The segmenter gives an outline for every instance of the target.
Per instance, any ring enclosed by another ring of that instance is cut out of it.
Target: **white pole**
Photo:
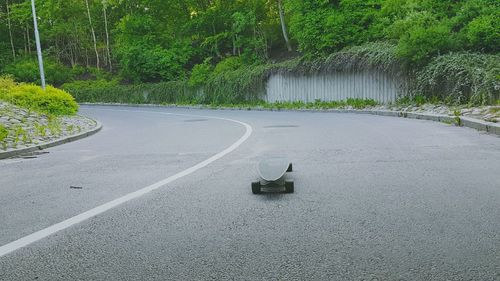
[[[36,13],[35,4],[34,0],[31,0],[32,7],[32,11],[34,23],[34,28],[36,44],[38,57],[39,67],[40,72],[41,82],[42,89],[45,89],[46,85],[45,84],[45,76],[44,71],[42,54],[38,28],[37,22],[37,18]]]

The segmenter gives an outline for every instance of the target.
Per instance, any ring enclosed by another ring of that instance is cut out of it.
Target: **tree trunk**
[[[236,56],[236,47],[237,49],[236,42],[236,35],[234,35],[232,36],[233,50],[232,49],[233,56]]]
[[[82,59],[83,62],[82,48],[78,31],[76,27],[76,24],[73,25],[74,33],[73,52],[73,53],[75,64],[78,64],[80,59]]]
[[[24,50],[24,54],[26,57],[27,53],[27,41],[26,34],[27,33],[23,32]]]
[[[97,47],[97,43],[94,29],[93,27],[91,18],[89,5],[88,0],[85,0],[86,4],[87,11],[89,22],[90,27],[92,35],[94,47],[94,49],[96,56],[96,68],[99,69],[100,69],[100,62],[99,55]]]
[[[289,41],[286,25],[285,21],[283,8],[281,0],[278,0],[278,4],[280,19],[283,35],[284,39],[286,43],[286,48],[287,46],[288,51],[292,51],[292,49],[291,45]]]
[[[54,39],[55,51],[55,55],[57,62],[61,62],[59,44],[59,36],[58,36]],[[62,42],[63,47],[64,46],[64,42]]]
[[[86,62],[86,66],[88,69],[90,65],[89,64],[89,60],[88,51],[85,47],[85,54]]]
[[[106,9],[106,5],[103,5],[103,9],[105,28],[106,40],[107,58],[108,56],[109,71],[112,72],[112,64],[110,50],[109,34],[108,27],[107,16]]]
[[[31,48],[30,39],[31,41],[30,36],[30,32],[28,23],[26,23],[26,31],[27,37],[28,53],[31,54]]]
[[[12,28],[10,18],[10,13],[9,4],[8,0],[6,0],[7,18],[9,33],[11,46],[13,58],[14,60],[16,57],[15,48],[14,46],[12,32]]]
[[[75,67],[75,63],[73,54],[73,50],[70,44],[69,49],[69,55],[70,63],[73,69]]]
[[[213,46],[214,50],[215,53],[218,58],[222,58],[222,56],[219,51],[218,45],[218,41],[216,41]],[[214,21],[212,21],[212,28],[213,34],[214,36],[218,33],[216,33],[215,25]]]

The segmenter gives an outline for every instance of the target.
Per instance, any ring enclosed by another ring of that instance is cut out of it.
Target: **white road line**
[[[132,192],[80,214],[36,232],[9,243],[0,247],[0,258],[25,246],[45,238],[59,231],[63,230],[109,210],[115,207],[137,198],[166,185],[178,179],[188,175],[198,170],[223,157],[236,149],[249,138],[253,130],[251,126],[243,122],[231,119],[218,117],[171,113],[151,111],[132,110],[100,109],[103,110],[133,112],[142,112],[168,115],[187,116],[208,118],[228,121],[237,123],[244,126],[246,130],[244,135],[229,147],[207,159],[195,165],[165,179],[136,191]]]

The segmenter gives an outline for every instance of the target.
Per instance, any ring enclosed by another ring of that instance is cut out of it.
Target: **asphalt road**
[[[473,130],[427,121],[367,115],[329,113],[229,111],[118,107],[81,107],[81,113],[100,120],[104,127],[100,133],[79,141],[48,149],[48,153],[33,159],[12,159],[0,161],[0,242],[1,246],[174,175],[207,159],[229,147],[246,133],[245,126],[231,121],[203,117],[159,114],[174,113],[230,118],[249,124],[254,129],[249,138],[233,151],[205,167],[144,195],[8,254],[0,258],[0,280],[500,280],[500,138]],[[295,194],[251,194],[250,182],[257,178],[256,166],[259,160],[268,155],[290,157],[294,166]]]

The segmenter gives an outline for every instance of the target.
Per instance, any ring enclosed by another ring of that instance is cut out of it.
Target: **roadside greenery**
[[[67,123],[67,120],[61,116],[45,113],[39,113],[7,103],[0,103],[0,117],[2,117],[2,121],[0,124],[0,150],[14,149],[20,146],[28,146],[60,137],[64,134],[67,135],[82,131],[80,127]]]
[[[0,143],[4,143],[3,142],[7,137],[9,133],[8,131],[3,124],[0,124]]]
[[[213,104],[253,102],[262,98],[265,80],[273,73],[284,72],[304,74],[372,68],[408,79],[412,96],[422,96],[426,99],[437,98],[450,103],[494,103],[500,93],[498,67],[500,44],[500,3],[496,0],[346,0],[328,1],[306,0],[234,0],[220,1],[174,0],[154,1],[142,0],[105,1],[97,0],[46,0],[37,7],[48,82],[68,90],[80,101],[128,101],[139,103],[152,100],[170,102]],[[38,83],[38,70],[35,57],[29,0],[10,0],[0,2],[0,73],[11,74],[19,82]]]
[[[117,80],[76,81],[64,84],[62,88],[74,95],[78,102],[152,103],[209,104],[251,103],[264,99],[266,79],[274,73],[291,73],[301,75],[312,75],[323,72],[352,71],[372,68],[390,73],[408,81],[411,95],[405,98],[420,104],[431,102],[436,103],[482,105],[495,103],[499,98],[500,81],[498,75],[500,71],[500,55],[469,53],[451,53],[437,57],[424,67],[417,69],[409,69],[402,67],[401,62],[396,55],[396,46],[389,43],[369,43],[344,50],[323,58],[312,60],[298,58],[278,63],[256,64],[249,66],[242,65],[237,59],[228,58],[213,67],[207,61],[194,66],[192,75],[189,80],[184,80],[150,84],[119,85]]]
[[[473,105],[483,105],[493,103],[500,98],[500,55],[495,55],[468,53],[450,53],[450,54],[439,56],[434,59],[427,65],[417,72],[413,87],[412,92],[423,94],[428,97],[436,97],[448,103],[454,103],[458,104],[469,103]]]
[[[372,106],[376,106],[377,102],[373,100],[369,99],[348,99],[344,101],[324,101],[318,100],[311,102],[306,103],[301,101],[291,102],[262,103],[262,107],[268,109],[278,109],[276,110],[285,109],[319,109],[317,110],[326,109],[333,109],[346,108],[363,109]]]
[[[16,78],[16,80],[28,83],[33,83],[40,84],[40,78],[38,61],[33,57],[23,57],[5,66],[3,71],[11,75]],[[44,61],[44,68],[46,76],[46,82],[50,84],[59,85],[71,80],[76,76],[78,70],[74,70],[49,58]]]
[[[8,77],[0,77],[0,100],[2,100],[23,108],[41,113],[53,115],[74,115],[78,110],[78,105],[70,94],[62,90],[49,86],[44,90],[40,87],[32,84],[18,83],[14,82],[12,78]]]

